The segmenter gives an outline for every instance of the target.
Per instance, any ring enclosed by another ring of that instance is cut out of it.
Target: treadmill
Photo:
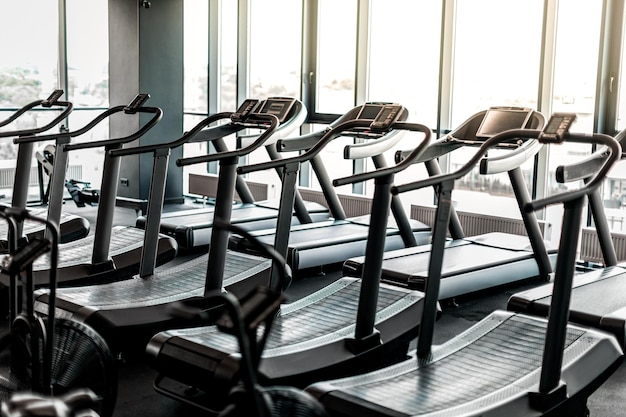
[[[450,223],[451,240],[447,242],[439,296],[439,300],[451,300],[460,295],[536,277],[547,281],[556,257],[556,247],[543,240],[535,213],[520,212],[528,235],[524,236],[495,232],[469,237],[465,236],[453,208],[453,216]],[[541,128],[545,121],[543,115],[531,109],[514,107],[493,107],[485,111],[478,112],[467,120],[459,127],[433,143],[419,161],[425,163],[430,176],[442,173],[436,159],[462,147],[478,147],[494,134],[510,129]],[[542,145],[538,141],[518,139],[501,144],[497,147],[505,150],[501,155],[482,159],[479,168],[482,175],[508,173],[520,209],[531,199],[520,166],[538,152]],[[383,259],[382,281],[420,290],[424,290],[428,277],[428,269],[431,245],[423,245],[386,252]],[[363,257],[347,259],[343,266],[343,274],[358,277],[364,264]],[[401,158],[402,152],[395,156]]]
[[[262,105],[275,100],[270,98],[262,102],[247,99],[236,112],[224,112],[209,116],[180,138],[168,143],[115,150],[109,153],[111,158],[118,160],[123,156],[151,153],[154,159],[146,231],[142,244],[143,250],[138,274],[127,279],[110,283],[58,289],[56,307],[59,314],[87,323],[103,336],[114,352],[142,352],[151,336],[161,330],[189,326],[188,321],[173,319],[169,312],[172,302],[198,298],[211,291],[225,289],[239,297],[256,286],[268,283],[271,261],[267,258],[227,250],[229,234],[224,231],[213,231],[208,253],[173,265],[164,265],[157,269],[155,259],[157,251],[156,241],[159,231],[170,150],[186,143],[220,140],[249,128],[265,130],[255,141],[242,148],[214,153],[201,157],[184,158],[177,161],[179,165],[198,163],[205,163],[209,160],[219,161],[219,184],[214,217],[228,223],[233,207],[237,165],[241,157],[281,137],[283,133],[277,126],[281,119],[287,124],[300,113],[303,104],[294,98],[294,106],[285,106],[282,112],[268,113]],[[47,311],[48,291],[42,288],[35,297],[35,309],[43,314]],[[226,119],[230,123],[218,124]]]
[[[560,246],[555,275],[555,292],[549,319],[545,319],[507,312],[496,311],[469,329],[440,346],[432,346],[435,310],[431,307],[437,302],[445,244],[446,227],[449,218],[454,180],[460,178],[456,173],[436,176],[409,185],[411,189],[439,184],[437,222],[434,228],[430,267],[432,274],[426,284],[425,305],[417,347],[408,360],[376,371],[347,378],[318,382],[308,387],[307,391],[317,397],[331,416],[466,416],[587,416],[586,400],[623,362],[623,353],[612,334],[567,324],[568,303],[575,266],[576,246],[586,196],[599,186],[621,151],[618,143],[606,135],[568,135],[568,122],[575,114],[553,115],[545,131],[517,129],[505,132],[487,140],[481,149],[508,139],[521,138],[538,138],[547,143],[566,141],[591,142],[610,147],[611,155],[597,175],[582,188],[524,204],[523,211],[539,210],[550,204],[563,204],[565,208]],[[467,173],[480,158],[475,157],[463,172]],[[398,187],[391,192],[401,192]]]
[[[331,128],[318,140],[318,144],[300,156],[258,165],[268,166],[285,162],[286,166],[278,225],[289,229],[290,204],[293,200],[296,175],[300,163],[317,153],[331,140],[348,132],[367,128],[380,133],[392,131],[411,131],[416,138],[416,147],[406,160],[396,165],[335,180],[336,185],[353,183],[371,179],[376,180],[367,248],[368,268],[361,279],[345,277],[303,298],[280,307],[280,313],[275,317],[260,361],[259,382],[264,385],[289,385],[303,387],[321,378],[358,373],[404,359],[410,342],[416,337],[422,308],[423,293],[380,283],[380,259],[383,249],[392,197],[389,190],[393,182],[394,174],[410,166],[414,158],[424,151],[432,131],[424,125],[396,121],[404,109],[398,105],[381,105],[375,120],[353,118]],[[154,385],[158,392],[216,413],[223,406],[229,392],[238,379],[239,363],[238,345],[235,339],[220,332],[216,325],[198,327],[157,333],[150,341],[146,349],[151,365],[160,373]],[[269,286],[272,292],[280,292],[284,285],[280,268],[273,268]],[[278,233],[273,247],[282,257],[286,252],[285,237]],[[364,151],[363,144],[346,146],[346,154]],[[377,147],[381,143],[371,143],[366,145]],[[198,395],[189,394],[196,391]]]
[[[129,277],[138,271],[144,232],[134,227],[112,226],[119,173],[119,160],[112,160],[109,155],[111,150],[121,148],[126,144],[136,140],[150,130],[163,116],[160,108],[143,106],[149,98],[149,94],[139,94],[127,105],[120,105],[112,107],[101,113],[82,128],[74,131],[64,131],[53,134],[19,137],[13,141],[21,145],[54,140],[56,145],[52,174],[50,178],[50,200],[48,206],[47,219],[58,224],[62,210],[65,177],[69,151],[80,149],[94,149],[100,147],[105,149],[101,191],[101,199],[98,209],[94,233],[82,239],[60,244],[58,266],[59,273],[58,286],[81,285],[113,281]],[[133,119],[138,118],[140,113],[150,115],[135,131],[124,137],[75,143],[71,143],[73,139],[89,133],[91,129],[113,115]],[[36,288],[47,285],[49,281],[50,267],[49,256],[42,256],[33,263],[34,284]],[[159,264],[172,260],[177,254],[176,241],[161,234],[158,238],[159,250],[157,260]],[[0,274],[0,283],[8,285],[8,277]]]
[[[389,103],[369,102],[354,108],[332,123],[327,129],[301,137],[282,140],[279,148],[280,152],[316,150],[310,161],[332,215],[331,219],[308,224],[293,225],[289,231],[289,240],[286,258],[288,264],[294,272],[307,268],[318,267],[341,263],[351,257],[364,255],[370,220],[370,215],[348,218],[333,185],[319,153],[319,140],[330,129],[353,120],[368,120],[372,122]],[[409,218],[406,213],[399,198],[393,197],[391,205],[393,217],[389,220],[385,241],[385,250],[390,250],[414,246],[427,243],[430,239],[430,227],[423,223]],[[372,159],[375,168],[385,168],[387,164],[383,153],[393,147],[401,137],[396,130],[392,132],[394,141],[382,140],[379,132],[367,129],[347,130],[342,136],[364,140],[361,146],[352,147],[352,152],[344,154],[344,159]],[[275,239],[276,233],[286,233],[286,229],[278,228],[252,231],[252,235],[264,243],[271,244]],[[280,162],[240,167],[239,172],[243,173],[283,166]],[[256,253],[240,238],[235,236],[231,240],[231,249],[245,252]],[[408,110],[404,109],[398,116],[402,122],[408,117]],[[379,141],[377,146],[368,146],[369,141]]]
[[[163,213],[160,229],[161,232],[176,239],[180,249],[192,249],[208,245],[210,241],[215,207],[211,204],[207,207]],[[236,184],[237,193],[241,202],[234,205],[230,222],[246,230],[254,230],[274,228],[278,211],[277,201],[268,200],[256,202],[244,179],[238,176]],[[260,109],[260,113],[288,114],[292,108],[299,110],[287,120],[282,121],[275,136],[280,133],[280,137],[287,137],[299,128],[305,122],[307,115],[306,107],[293,98],[285,97],[272,97],[263,103],[264,108]],[[293,224],[303,224],[329,219],[329,210],[321,204],[302,200],[298,192],[294,209]],[[271,159],[281,158],[275,147],[275,140],[263,147]],[[222,138],[211,141],[217,152],[224,152],[228,150]],[[240,146],[245,146],[255,139],[254,135],[239,135]],[[136,226],[143,229],[146,223],[146,216],[138,216]]]
[[[48,98],[31,102],[16,111],[8,118],[0,122],[0,128],[9,126],[31,111],[51,110],[55,109],[62,110],[56,117],[44,126],[36,128],[4,130],[0,132],[0,138],[29,136],[36,135],[49,130],[56,126],[68,117],[73,108],[72,103],[59,100],[63,94],[63,90],[55,90]],[[28,204],[29,183],[33,154],[33,146],[29,143],[20,143],[18,147],[11,206],[21,208],[26,208]],[[59,218],[60,242],[68,242],[85,237],[89,233],[90,224],[85,218],[71,214],[65,213]],[[44,228],[41,223],[28,220],[19,224],[19,235],[29,239],[39,236],[43,236]],[[0,222],[0,251],[8,250],[6,237],[8,233],[8,227],[5,222]],[[38,217],[46,216],[46,208],[31,208],[30,213]]]
[[[574,279],[569,319],[571,322],[600,329],[614,334],[621,346],[626,348],[626,276],[626,263],[619,263],[617,258],[604,208],[599,188],[589,198],[589,207],[592,214],[604,260],[605,267],[576,275]],[[545,317],[547,313],[552,299],[553,283],[548,284],[515,294],[509,298],[507,310]],[[587,181],[598,169],[607,156],[606,149],[600,149],[581,163],[557,167],[556,180],[561,183],[582,180]],[[622,144],[626,143],[626,132],[623,130],[614,138]]]

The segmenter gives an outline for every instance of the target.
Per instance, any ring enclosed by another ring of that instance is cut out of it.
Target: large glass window
[[[221,1],[220,12],[221,23],[220,27],[219,48],[220,64],[219,68],[220,74],[220,88],[218,96],[218,106],[221,111],[234,111],[240,103],[237,103],[237,25],[234,23],[237,22],[238,11],[237,2],[233,1]]]
[[[208,72],[209,52],[208,39],[209,22],[208,1],[190,0],[184,0],[184,112],[203,113],[208,113]]]
[[[393,101],[404,105],[410,111],[410,119],[435,128],[437,122],[440,42],[442,1],[417,2],[410,0],[372,0],[370,12],[371,32],[369,58],[369,101]]]
[[[68,89],[67,96],[77,108],[84,107],[108,107],[109,99],[108,82],[109,78],[108,69],[108,1],[96,1],[66,0],[66,24],[68,83]],[[98,19],[86,18],[89,16],[98,16]]]
[[[497,0],[456,1],[452,110],[452,129],[474,113],[492,106],[517,106],[537,108],[538,86],[542,28],[543,0],[535,0],[501,1]]]
[[[552,112],[572,112],[577,114],[577,121],[572,128],[573,131],[592,133],[594,125],[594,113],[600,39],[602,0],[579,2],[569,1],[559,1],[556,28],[556,40],[554,62],[554,75],[552,101]],[[568,187],[580,187],[578,183],[562,185],[555,182],[555,171],[557,166],[577,161],[592,151],[591,145],[575,144],[568,144],[562,147],[550,147],[548,177],[548,195]],[[548,207],[545,218],[553,224],[554,233],[558,236],[562,213],[561,207]]]
[[[543,5],[542,0],[520,1],[479,0],[475,1],[457,1],[455,16],[451,121],[450,129],[454,130],[476,113],[494,106],[508,106],[537,108],[538,87],[540,70]],[[454,197],[458,210],[510,217],[521,217],[507,174],[484,176],[475,170],[458,182]],[[466,148],[454,152],[450,159],[450,169],[454,170],[460,167],[476,152],[476,148]],[[532,160],[523,169],[528,180],[532,174]],[[490,157],[498,153],[491,152]]]
[[[319,0],[318,57],[316,107],[315,111],[321,113],[330,113],[343,114],[354,106],[355,94],[356,50],[357,0],[334,1],[330,0]]]
[[[269,0],[261,2],[250,2],[250,58],[249,97],[263,99],[272,96],[281,96],[300,97],[301,75],[301,65],[302,3],[291,0]]]
[[[37,0],[26,2],[3,2],[1,6],[0,19],[0,90],[0,107],[15,108],[48,95],[58,86],[58,73],[57,69],[59,53],[58,44],[58,6],[55,1],[43,0]]]

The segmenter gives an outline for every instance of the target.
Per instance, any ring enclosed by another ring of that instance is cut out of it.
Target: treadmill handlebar
[[[277,143],[277,149],[281,152],[286,152],[306,150],[314,146],[326,132],[330,130],[330,128],[324,130],[308,134],[294,138],[289,138],[282,140]]]
[[[5,126],[14,121],[22,115],[38,106],[42,106],[50,110],[54,105],[64,109],[61,113],[46,125],[39,127],[29,129],[13,130],[0,132],[0,138],[8,137],[31,136],[48,130],[60,123],[63,120],[67,118],[73,109],[73,103],[66,101],[59,101],[58,98],[60,98],[59,91],[61,95],[63,90],[55,90],[51,96],[44,100],[34,101],[24,106],[15,112],[8,118],[0,122],[0,127]]]
[[[437,175],[425,179],[402,185],[394,186],[391,189],[392,194],[397,194],[430,186],[434,186],[447,181],[454,180],[462,177],[471,171],[479,162],[487,152],[489,148],[493,147],[504,141],[517,137],[531,139],[537,139],[542,132],[541,130],[527,129],[513,129],[497,134],[486,140],[468,162],[455,172]]]
[[[421,154],[419,158],[413,162],[414,164],[429,161],[438,158],[459,148],[462,147],[462,144],[450,141],[445,137],[435,141],[429,145],[425,152]],[[394,158],[396,163],[400,162],[408,156],[413,150],[399,150],[395,152]]]
[[[595,133],[591,135],[587,134],[568,134],[563,137],[565,142],[582,143],[605,145],[609,153],[604,163],[592,178],[578,189],[560,193],[526,203],[522,208],[528,212],[535,211],[544,208],[549,205],[565,203],[572,201],[585,195],[591,194],[595,189],[601,185],[608,172],[621,157],[622,149],[620,143],[611,136],[604,134]]]
[[[176,161],[177,166],[184,166],[215,161],[231,157],[241,157],[255,150],[264,144],[272,135],[279,125],[279,120],[274,114],[256,113],[248,117],[242,127],[252,127],[266,129],[254,142],[247,146],[231,151],[214,153],[196,157],[182,158]]]
[[[239,174],[243,174],[275,168],[283,167],[293,163],[301,163],[311,159],[315,156],[332,140],[341,135],[342,132],[359,128],[368,128],[371,124],[371,120],[357,119],[352,119],[334,126],[333,128],[324,130],[323,133],[317,142],[305,152],[299,155],[293,157],[269,161],[257,164],[241,166],[236,169]],[[285,141],[281,140],[277,142],[277,148],[282,150],[282,145]]]
[[[340,178],[333,180],[333,186],[340,186],[360,182],[385,176],[396,173],[403,170],[414,163],[428,148],[431,140],[432,133],[431,129],[424,125],[415,123],[403,122],[396,122],[389,127],[395,131],[407,131],[420,132],[424,133],[424,138],[419,145],[410,152],[403,160],[399,161],[396,165],[379,169],[374,171],[361,173],[346,177]]]
[[[145,145],[132,148],[120,149],[111,151],[111,157],[117,157],[152,152],[162,149],[172,149],[181,146],[186,143],[194,142],[193,139],[205,132],[217,132],[216,136],[205,135],[201,136],[203,141],[211,141],[235,132],[241,129],[240,127],[226,133],[222,132],[227,127],[231,127],[231,124],[213,127],[204,131],[202,130],[207,126],[220,120],[230,118],[233,112],[222,112],[209,116],[200,122],[189,131],[183,134],[180,138],[168,143]]]
[[[484,157],[480,160],[479,169],[480,174],[485,175],[491,175],[501,173],[505,173],[517,168],[532,158],[542,149],[543,145],[539,140],[526,140],[521,145],[502,155],[491,157]]]
[[[80,129],[73,131],[63,130],[57,133],[42,135],[36,135],[21,137],[14,139],[14,143],[30,143],[56,140],[62,137],[71,138],[81,136],[93,128],[105,119],[116,113],[123,112],[126,107],[125,105],[119,105],[110,108],[100,114],[86,125]],[[77,144],[70,144],[66,145],[66,150],[84,149],[102,146],[109,144],[122,143],[126,143],[136,139],[142,135],[156,124],[162,118],[162,109],[155,107],[143,107],[136,110],[137,112],[144,113],[151,113],[155,115],[138,131],[128,136],[120,138],[97,141],[93,141]]]
[[[66,144],[65,149],[66,151],[103,147],[128,143],[133,141],[141,137],[161,120],[162,116],[162,110],[157,107],[142,107],[134,110],[132,113],[127,111],[127,106],[119,106],[124,114],[131,115],[138,113],[150,113],[154,116],[138,130],[130,135],[124,137],[72,144]],[[91,126],[87,126],[83,129],[89,130],[93,125]],[[120,110],[115,111],[119,112]]]
[[[563,183],[582,180],[590,177],[601,168],[602,165],[605,161],[610,152],[603,148],[603,149],[595,152],[583,160],[569,164],[558,165],[555,172],[557,183]]]

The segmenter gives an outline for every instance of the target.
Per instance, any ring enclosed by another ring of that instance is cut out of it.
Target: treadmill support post
[[[254,203],[254,198],[248,186],[243,178],[237,175],[236,179],[235,188],[239,197],[243,203]],[[218,138],[212,141],[213,146],[218,153],[224,153],[228,151],[228,148],[224,142],[223,138]]]
[[[287,260],[289,241],[291,222],[296,192],[296,184],[297,178],[300,168],[300,162],[292,162],[285,164],[282,170],[282,188],[279,209],[276,226],[276,233],[274,239],[274,249]],[[269,288],[280,293],[288,283],[282,282],[282,273],[272,264],[269,284]]]
[[[234,156],[219,160],[219,172],[214,214],[214,219],[229,224],[231,220],[232,208],[237,173],[238,157]],[[223,278],[229,239],[229,230],[222,228],[214,228],[212,232],[209,251],[205,289],[205,297],[212,291],[221,291],[223,284]]]
[[[122,144],[105,146],[105,153],[102,178],[100,197],[98,205],[94,244],[92,254],[92,264],[94,268],[98,269],[102,268],[107,269],[112,267],[112,262],[109,256],[111,233],[115,208],[115,202],[118,186],[118,179],[120,167],[120,158],[113,158],[110,153],[112,150],[121,149]]]
[[[392,213],[405,247],[412,247],[417,246],[417,242],[413,233],[409,218],[406,213],[402,205],[402,201],[398,195],[392,195],[390,204]],[[386,168],[387,166],[384,156],[379,154],[372,157],[372,159],[376,169]]]
[[[154,157],[153,170],[150,185],[146,223],[145,227],[144,242],[142,249],[139,273],[141,278],[153,275],[156,267],[160,227],[160,223],[165,195],[165,190],[170,152],[170,148],[161,148],[154,151]]]
[[[28,193],[31,163],[33,155],[33,150],[34,146],[33,142],[23,142],[18,144],[18,147],[14,183],[12,200],[11,205],[18,208],[26,208],[28,199]],[[23,220],[16,221],[17,225],[16,234],[18,239],[22,237],[23,231]]]
[[[580,229],[583,208],[586,198],[582,197],[564,204],[564,211],[562,223],[562,231],[556,267],[557,273],[554,280],[553,292],[545,343],[539,388],[539,393],[547,395],[554,391],[560,383],[560,375],[562,366],[564,342],[566,334],[573,278],[575,271],[575,263],[571,260],[576,258],[576,252],[578,244],[577,234]]]
[[[465,235],[458,216],[453,206],[451,209],[450,219],[447,228],[449,228],[450,234],[453,239],[461,239],[465,237]],[[430,177],[443,174],[440,166],[436,160],[429,160],[425,162],[425,166]]]
[[[437,316],[437,303],[439,294],[442,272],[441,272],[445,250],[445,244],[447,232],[450,222],[452,207],[452,190],[454,186],[454,180],[448,180],[435,187],[438,203],[436,211],[435,223],[433,226],[432,239],[428,275],[428,279],[426,283],[424,304],[417,343],[417,356],[418,360],[428,356],[431,350],[435,324]]]
[[[359,347],[355,345],[360,341],[368,345],[373,342],[367,339],[376,333],[374,328],[382,265],[382,256],[385,246],[385,239],[389,213],[392,199],[390,189],[393,182],[393,174],[376,178],[370,219],[370,223],[365,253],[365,262],[362,275],[362,282],[360,291],[355,330],[355,340],[351,341],[351,350]],[[381,342],[378,336],[378,345]]]
[[[532,200],[526,187],[520,167],[508,172],[508,173],[520,210],[525,227],[527,231],[530,242],[539,271],[539,275],[541,279],[547,279],[552,271],[552,267],[539,226],[535,212],[528,212],[523,209],[524,205]]]
[[[60,136],[55,140],[54,168],[49,180],[49,196],[47,212],[47,219],[57,225],[61,224],[60,223],[63,201],[63,197],[65,185],[65,180],[68,164],[68,152],[65,148],[65,145],[70,143],[71,139],[70,136]],[[46,227],[45,237],[49,239],[49,228]]]
[[[307,224],[313,222],[309,213],[306,208],[304,201],[301,196],[300,192],[296,189],[294,203],[294,208],[295,214],[297,218],[301,224]],[[273,145],[266,146],[266,150],[270,159],[275,160],[282,158],[279,153],[276,149],[275,144],[271,144]],[[279,167],[276,170],[282,181],[282,172]]]

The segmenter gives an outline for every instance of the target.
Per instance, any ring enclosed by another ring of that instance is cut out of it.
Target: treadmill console
[[[260,100],[252,99],[246,99],[239,107],[236,112],[231,115],[231,120],[234,122],[243,122],[258,106]]]
[[[533,110],[529,108],[509,107],[490,107],[487,111],[476,133],[476,138],[487,139],[497,134],[508,130],[525,128],[532,115]]]
[[[569,131],[577,116],[575,113],[553,113],[551,117],[539,137],[539,140],[543,142],[562,142],[564,137]]]
[[[354,120],[358,120],[371,121],[370,125],[365,128],[355,128],[348,132],[344,132],[343,135],[365,138],[376,138],[380,137],[383,131],[388,130],[390,125],[399,120],[403,112],[404,108],[402,105],[394,103],[367,103],[362,106]]]
[[[132,114],[136,113],[139,108],[150,98],[150,95],[146,93],[139,93],[128,105],[123,108],[124,112],[128,114]]]
[[[390,126],[398,120],[402,112],[403,106],[395,104],[391,104],[389,105],[384,105],[379,112],[372,123],[370,125],[371,130],[388,130]]]
[[[268,114],[272,114],[276,116],[281,124],[285,122],[288,118],[289,113],[295,103],[295,99],[289,98],[284,98],[272,97],[274,98],[269,98],[264,101],[262,107],[256,113]]]

